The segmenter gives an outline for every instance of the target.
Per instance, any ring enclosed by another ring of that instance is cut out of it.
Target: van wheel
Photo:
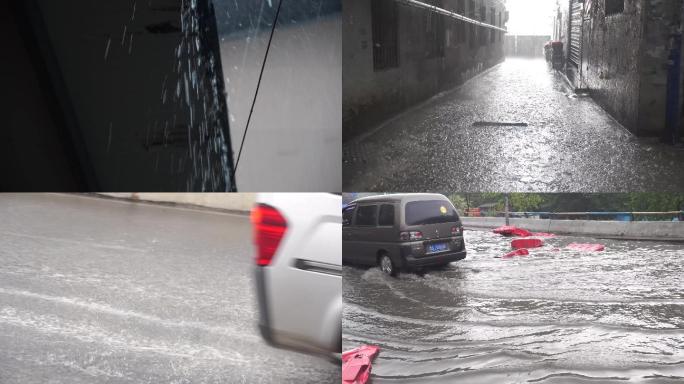
[[[397,274],[396,268],[393,262],[390,257],[386,254],[382,254],[380,257],[379,264],[382,271],[388,275],[391,276],[395,277]]]

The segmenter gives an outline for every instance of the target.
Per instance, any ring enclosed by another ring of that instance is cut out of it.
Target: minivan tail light
[[[457,226],[452,226],[451,229],[451,234],[452,236],[456,236],[462,233],[462,228]]]
[[[418,231],[412,231],[408,232],[401,232],[400,235],[400,240],[403,241],[413,241],[422,240],[423,237],[422,232]]]
[[[254,242],[256,246],[256,264],[260,266],[266,266],[270,265],[281,241],[285,234],[287,227],[287,222],[277,209],[263,204],[259,204],[251,211],[251,218],[253,229]]]

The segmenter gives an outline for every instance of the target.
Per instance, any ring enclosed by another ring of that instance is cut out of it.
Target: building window
[[[483,46],[487,45],[488,35],[489,29],[485,27],[479,27],[480,31],[480,45]],[[481,6],[480,9],[480,21],[484,22],[485,24],[487,21],[487,10],[485,6]]]
[[[623,13],[624,11],[624,0],[605,0],[605,10],[606,16],[616,14]]]
[[[494,8],[491,8],[490,16],[491,20],[491,25],[496,25],[496,13]],[[491,28],[489,33],[490,35],[490,43],[495,43],[496,37],[496,30],[492,29]]]
[[[475,48],[477,44],[477,33],[478,29],[475,24],[469,23],[469,42],[470,48]],[[474,19],[476,18],[475,13],[475,0],[469,0],[469,18]]]
[[[458,37],[457,38],[459,43],[466,43],[466,22],[460,20],[456,20]],[[465,0],[458,0],[457,7],[457,13],[461,15],[465,15]]]
[[[427,11],[425,21],[426,56],[427,58],[444,57],[444,39],[445,35],[444,18],[442,15],[431,11]],[[433,0],[431,1],[426,1],[427,3],[443,9],[442,0]]]
[[[398,67],[398,15],[396,3],[392,0],[372,0],[371,6],[373,51],[373,58],[374,70],[378,71],[390,68]]]
[[[498,14],[498,22],[497,26],[501,28],[503,27],[502,20],[502,14],[500,11]],[[497,31],[498,38],[498,42],[502,42],[503,31]]]

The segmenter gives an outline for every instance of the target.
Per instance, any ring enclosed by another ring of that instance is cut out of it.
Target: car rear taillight
[[[423,237],[422,232],[418,231],[412,231],[408,232],[401,232],[400,235],[400,240],[403,241],[413,241],[422,240]]]
[[[266,205],[261,204],[252,209],[251,218],[254,234],[254,242],[256,246],[256,264],[260,266],[266,266],[270,265],[280,243],[285,234],[287,227],[287,222],[277,209]]]
[[[457,226],[453,226],[452,228],[451,226],[451,234],[452,236],[456,236],[462,233],[462,228]]]

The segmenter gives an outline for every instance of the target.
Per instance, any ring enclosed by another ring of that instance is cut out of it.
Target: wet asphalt
[[[543,59],[508,58],[505,62],[455,89],[439,95],[416,107],[410,109],[361,136],[343,145],[343,183],[345,191],[392,191],[403,192],[457,190],[463,192],[497,191],[584,192],[684,191],[684,149],[663,145],[653,138],[638,139],[615,121],[590,98],[576,95],[559,74],[549,68]],[[528,127],[512,126],[472,126],[477,121],[527,123]]]
[[[269,347],[261,339],[256,328],[257,316],[253,291],[251,231],[248,219],[244,216],[65,195],[3,194],[0,198],[0,344],[0,383],[233,383],[340,382],[340,367],[324,359]]]
[[[468,258],[441,270],[426,270],[419,274],[405,273],[396,278],[387,277],[377,268],[366,269],[344,266],[343,295],[345,303],[343,322],[343,347],[347,349],[366,343],[380,345],[381,351],[373,367],[373,383],[596,383],[684,383],[684,292],[682,288],[684,244],[590,239],[564,236],[546,239],[545,247],[531,251],[529,256],[510,259],[497,258],[510,251],[510,239],[485,231],[465,231]],[[607,245],[604,252],[591,253],[562,250],[570,242],[601,243]]]

